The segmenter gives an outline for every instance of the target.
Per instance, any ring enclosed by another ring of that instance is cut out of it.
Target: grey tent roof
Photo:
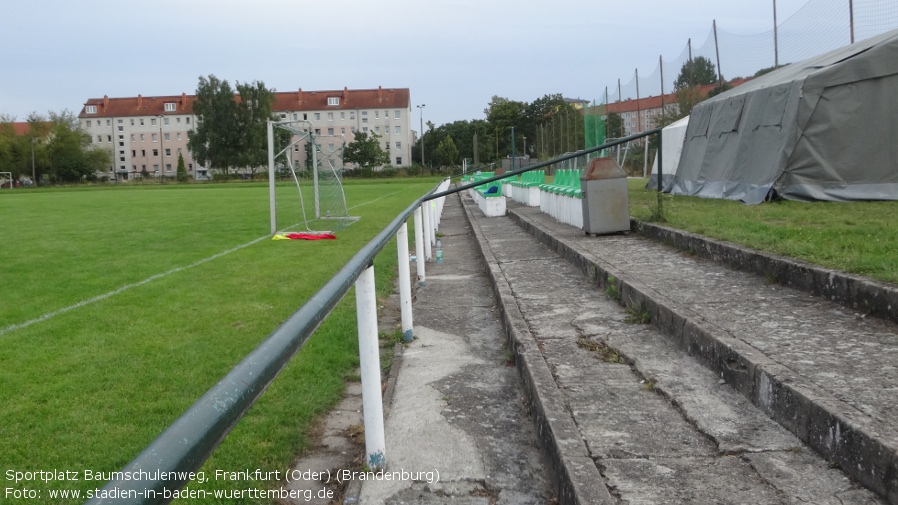
[[[898,132],[898,29],[813,58],[781,68],[698,104],[692,111],[677,172],[670,189],[671,193],[740,200],[750,204],[761,203],[772,191],[785,198],[799,200],[898,200],[898,143],[893,132]]]

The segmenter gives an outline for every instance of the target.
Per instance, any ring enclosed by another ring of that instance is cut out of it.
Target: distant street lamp
[[[424,163],[425,165],[424,156],[424,145],[423,140],[424,136],[423,123],[423,110],[426,104],[423,104],[415,106],[419,109],[420,117],[420,121],[421,143],[420,147],[421,155],[422,174],[423,176]]]

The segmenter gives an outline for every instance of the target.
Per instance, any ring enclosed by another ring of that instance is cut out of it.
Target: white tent
[[[662,149],[663,159],[662,174],[664,190],[669,192],[679,164],[689,120],[689,115],[667,126],[662,129]],[[657,174],[658,160],[656,154],[652,167],[651,175],[646,189],[657,189]]]

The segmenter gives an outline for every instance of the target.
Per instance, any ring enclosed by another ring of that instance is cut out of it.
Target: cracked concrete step
[[[634,323],[637,318],[584,277],[582,273],[505,218],[482,218],[475,212],[468,212],[503,308],[507,330],[518,345],[524,382],[537,394],[535,416],[545,431],[562,433],[566,415],[583,443],[579,448],[569,438],[554,441],[561,467],[586,453],[596,466],[605,489],[584,491],[575,474],[567,480],[573,491],[561,496],[568,503],[775,503],[868,504],[882,501],[824,461],[794,436],[764,414],[712,372],[685,353],[652,326]],[[540,383],[538,367],[547,366],[552,385]]]
[[[597,238],[585,236],[582,231],[556,223],[532,209],[511,206],[508,213],[516,223],[580,269],[587,277],[607,286],[611,282],[629,307],[643,307],[672,340],[717,373],[729,384],[816,451],[893,504],[898,504],[898,397],[894,393],[898,388],[898,327],[891,321],[869,316],[833,302],[771,282],[770,278],[732,269],[698,255],[678,252],[660,243],[633,234]],[[790,285],[802,285],[807,278],[826,278],[839,285],[844,275],[807,265],[795,268],[794,261],[746,251],[736,246],[708,240],[709,246],[701,245],[701,237],[689,236],[689,242],[695,250],[714,249],[717,256],[746,258],[752,264],[761,263],[777,271],[792,272],[797,278],[776,278]],[[667,230],[666,236],[677,234],[676,230]],[[882,296],[888,300],[888,288]]]

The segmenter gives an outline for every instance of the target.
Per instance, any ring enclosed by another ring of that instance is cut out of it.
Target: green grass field
[[[780,201],[751,206],[734,201],[663,195],[663,207],[668,226],[748,246],[757,249],[804,260],[812,263],[893,283],[898,282],[898,201],[868,202],[810,202]],[[638,219],[649,219],[657,198],[655,191],[645,191],[645,181],[641,179],[630,179],[631,214]]]
[[[268,239],[268,185],[220,185],[19,191],[0,195],[0,369],[0,468],[6,487],[29,487],[44,491],[39,501],[15,500],[0,494],[0,503],[80,503],[84,500],[51,500],[47,494],[49,487],[87,490],[102,486],[103,482],[10,483],[6,471],[65,470],[118,471],[316,291],[363,245],[416,199],[436,185],[436,179],[405,179],[346,184],[347,205],[362,220],[339,232],[336,241],[275,241]],[[351,295],[343,302],[207,462],[206,469],[284,469],[306,445],[311,422],[340,399],[346,379],[358,364],[354,304]],[[394,240],[377,259],[376,272],[381,296],[391,291],[397,258]],[[295,187],[287,184],[278,187],[279,227],[300,215]]]

